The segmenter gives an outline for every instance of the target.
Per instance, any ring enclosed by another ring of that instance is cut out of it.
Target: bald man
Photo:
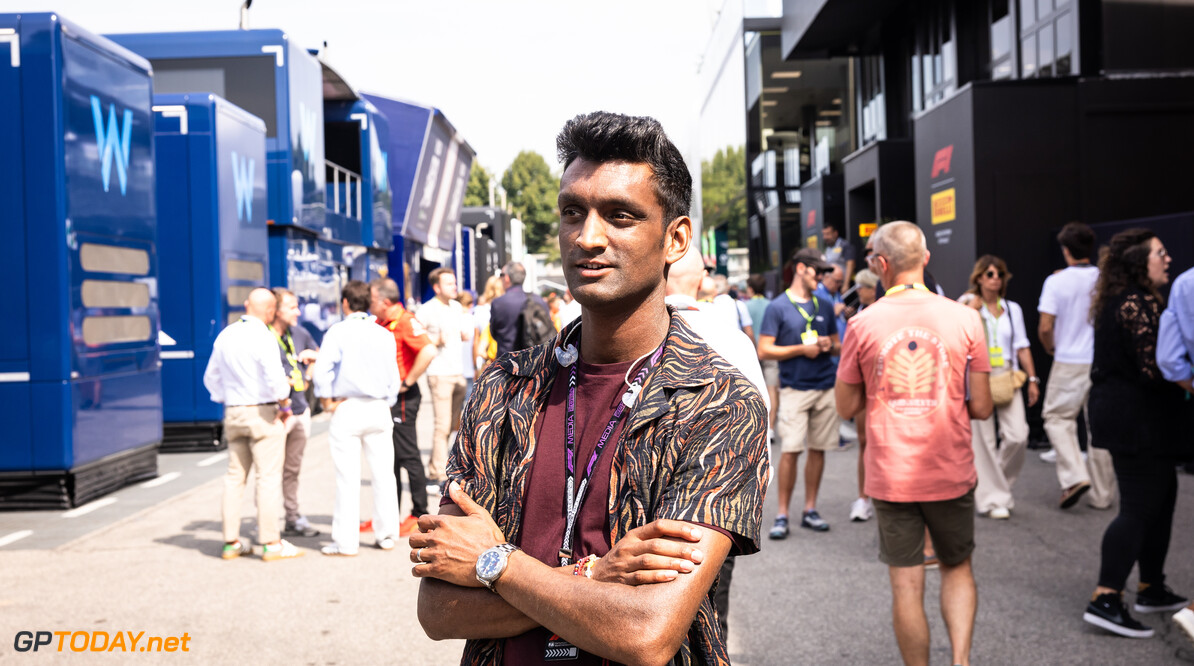
[[[706,343],[715,352],[736,368],[757,387],[769,412],[771,406],[760,363],[751,337],[737,327],[737,319],[729,318],[713,304],[696,300],[704,286],[715,284],[706,274],[696,243],[692,243],[686,255],[670,267],[667,277],[665,303],[676,308],[677,312]],[[728,637],[729,593],[736,557],[730,556],[723,561],[715,602],[723,635]]]
[[[222,513],[224,540],[222,558],[233,559],[252,550],[240,537],[241,509],[244,488],[250,468],[256,464],[256,498],[259,540],[263,544],[262,557],[265,561],[293,558],[303,554],[291,544],[281,539],[278,520],[282,497],[282,476],[285,448],[285,422],[290,416],[290,386],[277,349],[277,341],[271,328],[276,309],[276,297],[269,289],[258,288],[251,291],[244,305],[246,314],[219,333],[204,375],[204,383],[213,401],[224,405],[224,431],[228,442],[229,464],[224,486]]]
[[[760,364],[751,338],[737,327],[737,321],[723,316],[709,303],[699,301],[699,296],[705,286],[710,286],[715,294],[714,281],[705,274],[702,260],[695,244],[690,244],[688,253],[670,267],[667,278],[665,303],[674,307],[696,333],[702,337],[709,346],[737,369],[758,388],[769,411],[771,406]]]

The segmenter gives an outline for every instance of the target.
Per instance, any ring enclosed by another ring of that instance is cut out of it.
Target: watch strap
[[[519,547],[507,542],[500,544],[489,549],[484,552],[496,551],[505,554],[506,564],[496,574],[491,580],[477,576],[478,581],[485,585],[490,591],[496,593],[495,585],[500,577],[504,574],[505,570],[508,565],[508,558],[510,554],[518,550],[522,550]]]

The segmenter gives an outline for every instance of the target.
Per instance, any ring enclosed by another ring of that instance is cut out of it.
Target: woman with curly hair
[[[964,300],[978,310],[984,326],[991,367],[991,381],[1007,380],[1002,375],[1022,370],[1028,377],[1028,407],[1033,405],[1039,400],[1039,380],[1036,375],[1021,306],[1015,302],[1006,300],[1007,285],[1012,277],[1004,260],[994,255],[984,255],[978,259],[970,277],[970,287]],[[1015,389],[1009,403],[997,404],[991,416],[984,420],[971,420],[971,431],[978,481],[975,491],[976,510],[992,519],[1007,520],[1014,505],[1011,489],[1022,467],[1029,434],[1024,400],[1020,390]]]
[[[1187,446],[1185,391],[1164,379],[1156,363],[1156,345],[1163,302],[1157,289],[1168,282],[1169,255],[1153,231],[1134,229],[1115,234],[1101,259],[1090,315],[1094,330],[1094,354],[1091,374],[1090,415],[1093,445],[1110,451],[1121,497],[1119,513],[1103,534],[1098,584],[1082,618],[1087,622],[1124,637],[1150,638],[1155,631],[1131,617],[1121,594],[1134,564],[1139,566],[1139,584],[1133,609],[1141,613],[1176,611],[1190,602],[1165,585],[1164,565],[1168,550],[1177,491],[1176,464]]]

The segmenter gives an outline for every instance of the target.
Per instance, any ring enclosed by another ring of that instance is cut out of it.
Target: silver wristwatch
[[[509,555],[520,548],[509,543],[503,543],[488,549],[481,554],[476,563],[475,567],[477,580],[483,584],[491,591],[497,592],[493,587],[507,568]]]

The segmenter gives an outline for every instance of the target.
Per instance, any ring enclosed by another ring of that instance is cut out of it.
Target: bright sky
[[[255,0],[249,16],[252,28],[282,28],[309,49],[328,42],[327,60],[355,88],[439,107],[477,152],[479,163],[499,176],[521,149],[538,151],[556,169],[554,137],[565,121],[576,114],[599,109],[657,117],[685,155],[699,155],[695,135],[701,96],[697,89],[696,69],[722,0],[605,0],[599,3],[553,0]],[[241,0],[13,0],[22,12],[54,11],[94,33],[236,29]]]

